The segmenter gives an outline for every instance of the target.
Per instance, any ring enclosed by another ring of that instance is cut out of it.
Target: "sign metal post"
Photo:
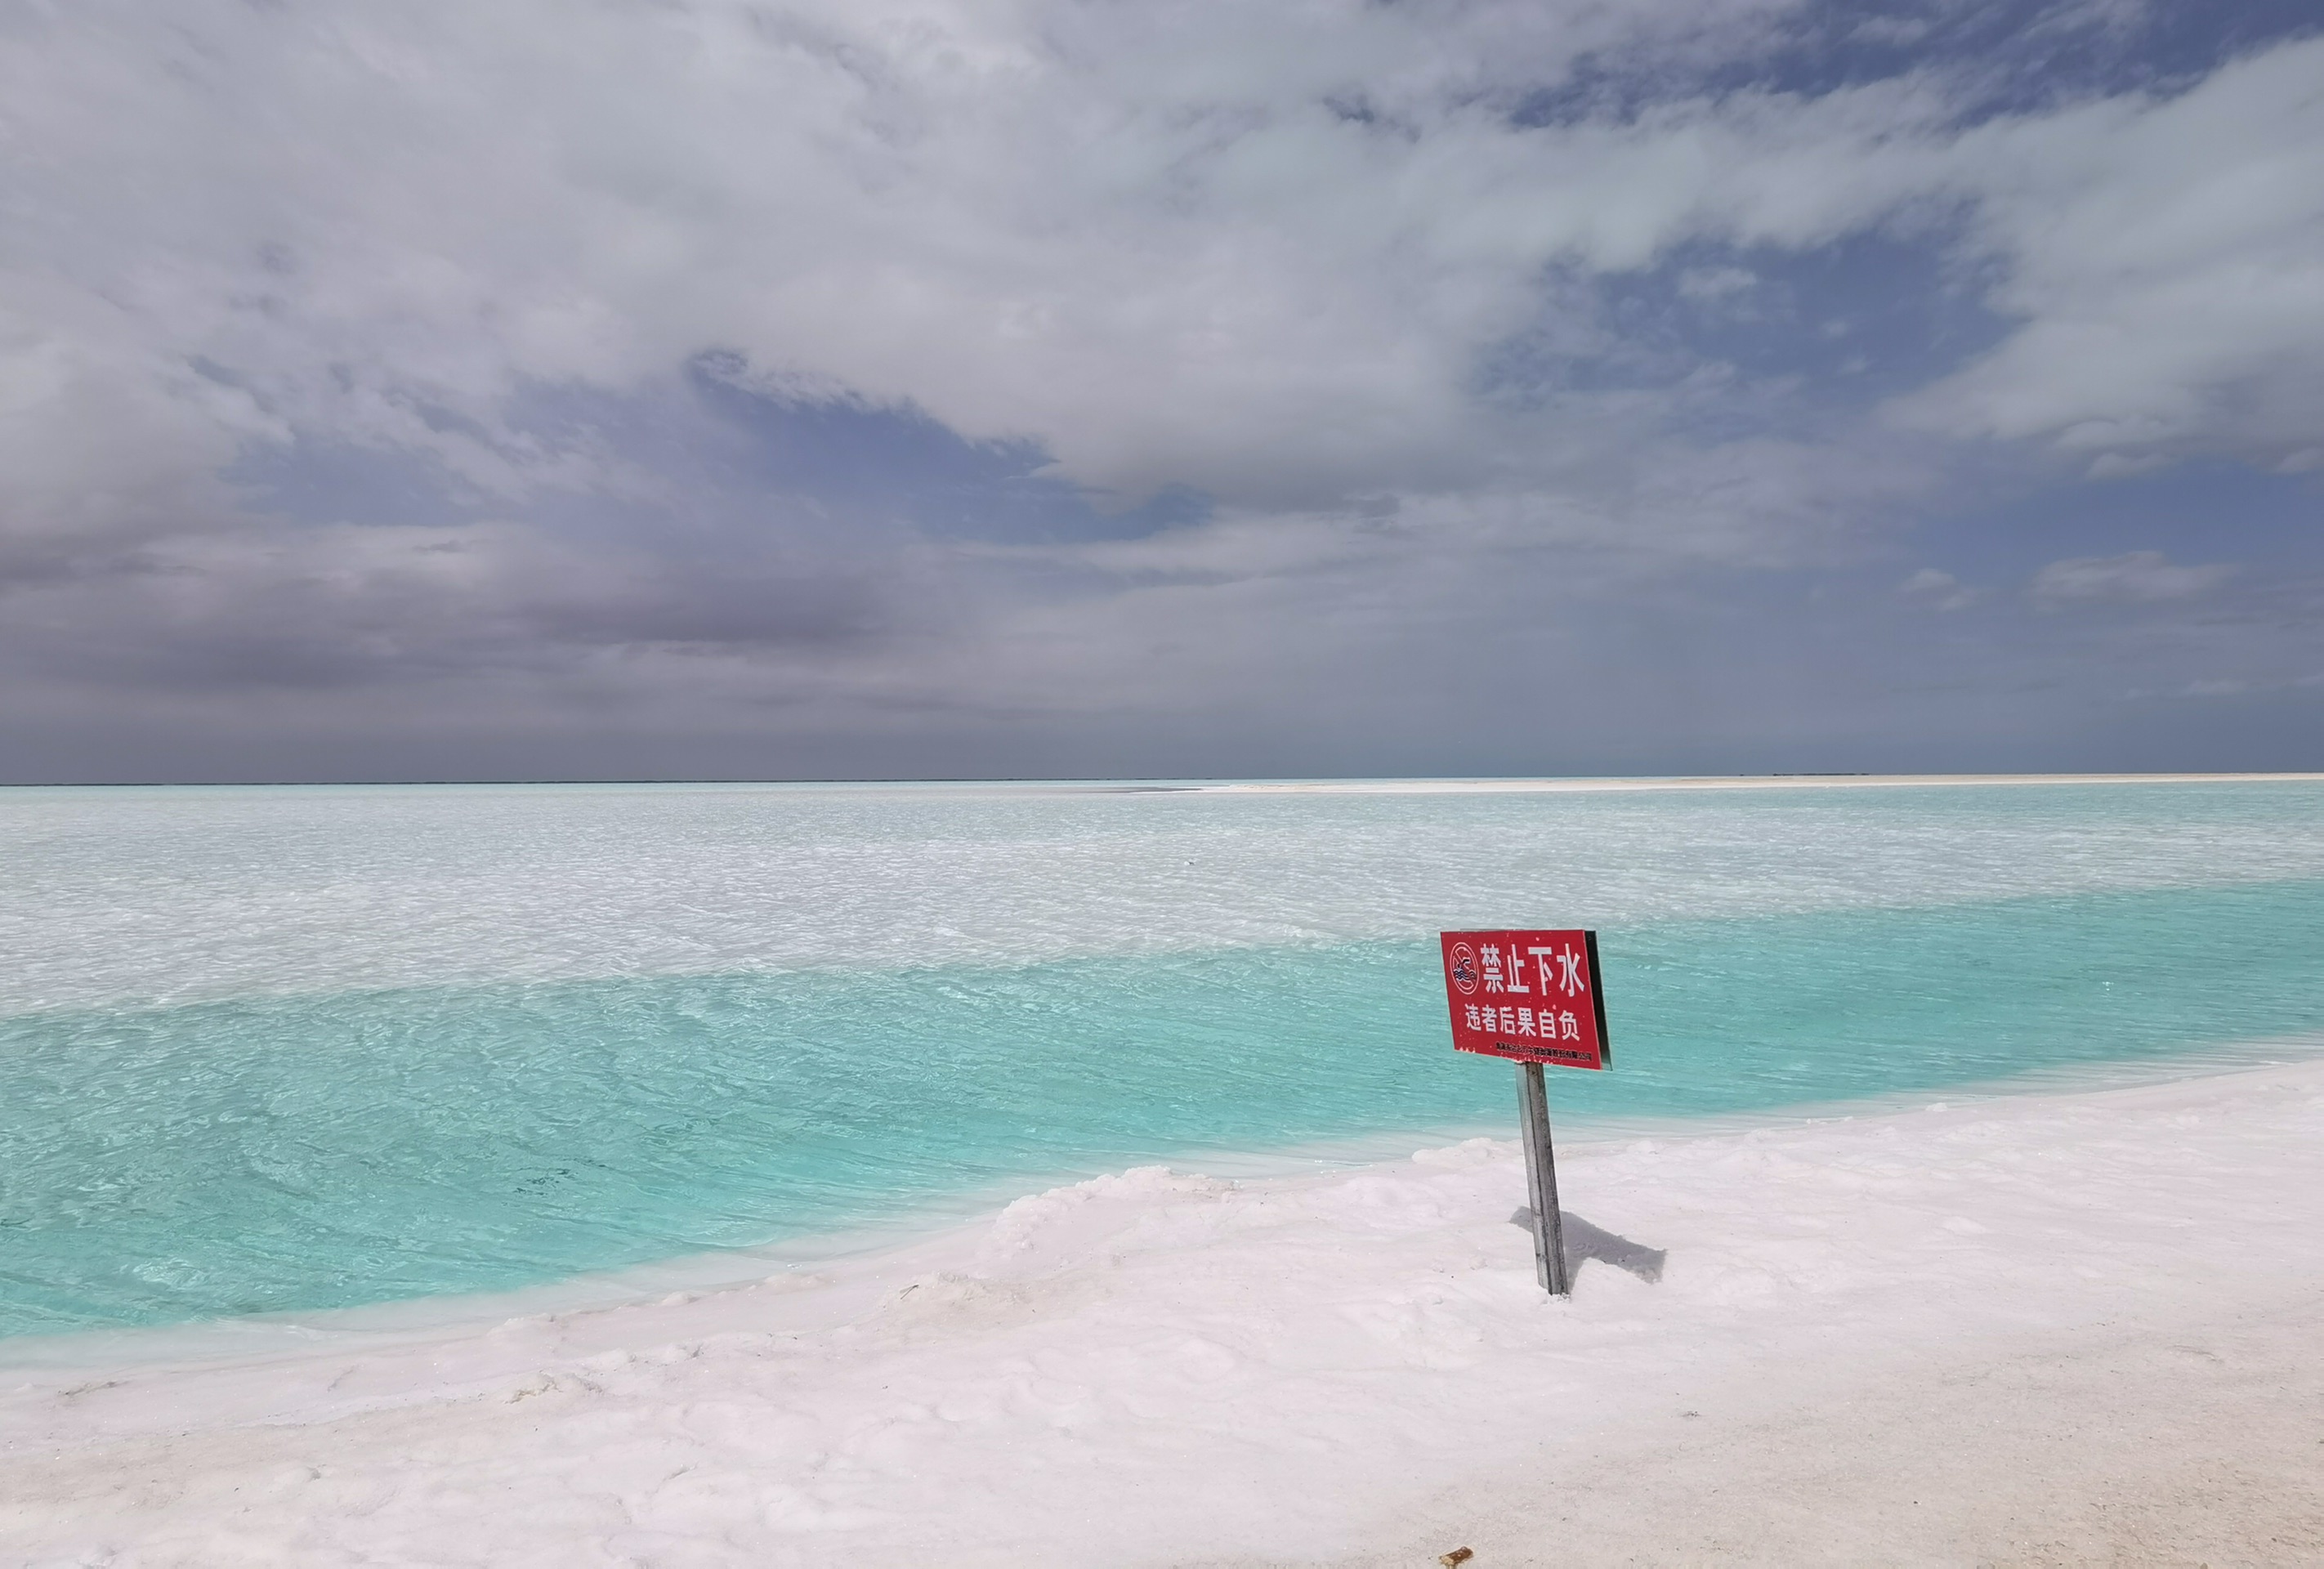
[[[1571,1269],[1563,1241],[1544,1071],[1545,1065],[1600,1071],[1610,1063],[1594,931],[1572,929],[1443,933],[1442,945],[1454,1045],[1460,1050],[1512,1059],[1517,1066],[1520,1115],[1538,1278],[1554,1297],[1571,1295]]]
[[[1525,1158],[1531,1209],[1531,1224],[1540,1282],[1549,1295],[1562,1297],[1571,1295],[1569,1267],[1564,1248],[1543,1068],[1539,1062],[1526,1061],[1517,1064]]]

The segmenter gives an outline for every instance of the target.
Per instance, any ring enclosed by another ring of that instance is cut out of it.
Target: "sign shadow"
[[[1595,1260],[1607,1263],[1651,1284],[1661,1279],[1667,1255],[1666,1251],[1650,1248],[1598,1227],[1572,1213],[1559,1210],[1569,1278],[1587,1260]],[[1531,1207],[1521,1207],[1510,1216],[1511,1223],[1530,1231],[1535,1218]]]

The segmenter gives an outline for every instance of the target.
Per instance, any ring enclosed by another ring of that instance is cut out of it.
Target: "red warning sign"
[[[1454,932],[1442,933],[1444,971],[1454,1045],[1458,1050],[1549,1065],[1602,1070],[1609,1062],[1594,931],[1576,930]]]

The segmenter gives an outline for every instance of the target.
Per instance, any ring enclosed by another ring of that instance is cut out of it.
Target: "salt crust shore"
[[[1351,1172],[1237,1183],[1144,1168],[1022,1199],[984,1223],[819,1274],[643,1305],[530,1317],[421,1341],[223,1363],[7,1374],[0,1423],[0,1563],[39,1564],[1424,1564],[1463,1544],[1474,1563],[2308,1564],[2324,1561],[2324,1065],[2313,1061],[2135,1088],[2015,1097],[1735,1134],[1582,1145],[1560,1164],[1569,1214],[1668,1257],[1658,1282],[1593,1259],[1569,1303],[1549,1304],[1534,1287],[1514,1146],[1480,1140]]]
[[[1958,785],[2109,785],[2285,782],[2324,782],[2324,772],[2262,773],[1811,775],[1519,779],[1514,778],[1232,781],[1188,787],[1205,794],[1512,794],[1883,788],[1921,788]]]

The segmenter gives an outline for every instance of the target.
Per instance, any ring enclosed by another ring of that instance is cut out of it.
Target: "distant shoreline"
[[[2181,772],[2085,773],[1919,773],[1789,772],[1746,775],[1675,776],[1585,776],[1297,779],[1042,779],[1035,778],[822,779],[818,780],[653,778],[593,780],[202,780],[173,781],[93,780],[0,782],[0,792],[54,790],[284,789],[622,788],[856,789],[935,788],[967,790],[984,789],[1058,794],[1505,794],[1979,786],[2303,783],[2324,782],[2324,771],[2245,772]]]
[[[2276,773],[1919,774],[1796,774],[1603,778],[1470,779],[1295,781],[1226,781],[1193,787],[1209,793],[1474,794],[1666,791],[1769,789],[1917,788],[1949,786],[2184,784],[2214,783],[2324,782],[2324,772]]]

